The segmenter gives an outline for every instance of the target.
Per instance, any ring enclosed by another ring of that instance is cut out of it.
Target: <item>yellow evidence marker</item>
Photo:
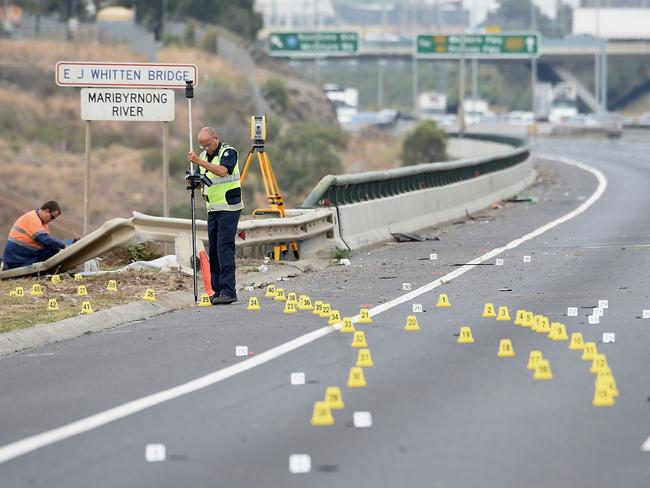
[[[285,303],[285,306],[283,312],[285,314],[293,314],[297,313],[297,306],[296,302],[291,301],[287,300]]]
[[[312,310],[313,308],[310,297],[306,295],[301,295],[299,298],[299,304],[298,306],[299,310]]]
[[[374,366],[370,351],[369,349],[359,349],[358,354],[356,365],[358,367],[370,367]]]
[[[16,287],[15,292],[15,296],[18,297],[24,297],[25,295],[24,288],[22,287]]]
[[[53,274],[51,278],[51,283],[56,284],[57,284],[61,283],[61,279],[59,274]]]
[[[493,318],[497,316],[494,305],[491,303],[485,303],[483,312],[482,317],[487,318]]]
[[[321,318],[328,318],[329,320],[330,313],[332,309],[330,304],[328,303],[323,303],[322,305],[322,309],[320,315]]]
[[[451,307],[451,305],[447,294],[443,293],[441,293],[438,298],[437,302],[436,307],[442,308],[446,308]]]
[[[357,348],[368,348],[365,337],[365,333],[362,331],[355,331],[354,333],[353,340],[351,344],[352,347]]]
[[[420,329],[417,318],[415,315],[409,315],[407,318],[406,324],[404,328],[405,331],[419,331]]]
[[[11,297],[16,297],[16,290],[10,290],[9,295]]]
[[[594,383],[596,388],[601,387],[605,387],[610,389],[612,396],[615,398],[619,396],[619,392],[617,388],[615,379],[608,367],[608,370],[604,372],[598,373],[595,383]]]
[[[323,401],[318,401],[314,403],[313,415],[311,421],[311,425],[318,426],[329,426],[334,424],[334,420],[331,411],[330,407],[327,402]]]
[[[291,301],[297,303],[298,303],[298,300],[297,295],[295,292],[291,292],[287,294],[287,301]]]
[[[517,325],[521,326],[525,326],[526,319],[525,315],[526,311],[522,309],[518,310],[517,310],[515,319],[514,324]]]
[[[341,322],[341,318],[340,313],[338,310],[331,310],[330,313],[328,323],[329,325],[333,325]]]
[[[276,301],[286,301],[286,297],[284,289],[280,288],[277,288],[276,291],[274,299]]]
[[[207,293],[203,293],[200,298],[200,300],[198,306],[201,307],[208,307],[213,306],[211,302],[210,297]]]
[[[90,301],[83,301],[82,304],[81,314],[90,314],[94,313],[94,312],[90,303]]]
[[[79,285],[77,288],[77,296],[87,296],[88,294],[87,289],[85,285]]]
[[[544,359],[541,351],[537,350],[532,350],[534,351],[530,351],[529,358],[527,366],[527,369],[532,370],[536,370],[539,363]]]
[[[468,344],[473,343],[475,342],[472,333],[471,328],[467,326],[462,326],[460,330],[459,336],[457,342],[460,344]]]
[[[83,277],[80,273],[76,273],[74,276],[74,280],[77,281],[83,281]]]
[[[535,315],[533,312],[527,311],[526,310],[524,322],[522,325],[524,327],[530,327],[532,328],[535,324]]]
[[[553,322],[551,325],[551,331],[548,335],[548,338],[554,341],[565,341],[569,339],[569,336],[566,335],[566,328],[563,323],[559,322]]]
[[[537,365],[534,373],[533,378],[537,380],[549,380],[553,379],[553,377],[549,362],[548,360],[542,359]]]
[[[578,332],[576,332],[571,334],[571,337],[569,347],[570,350],[583,350],[584,346],[584,339],[582,333]]]
[[[254,297],[249,297],[249,304],[248,302],[247,310],[252,311],[256,311],[260,310],[260,306],[258,298],[253,296]]]
[[[498,357],[514,357],[515,353],[510,339],[501,339],[499,344]]]
[[[331,410],[339,409],[343,409],[345,406],[342,396],[341,389],[335,386],[327,387],[324,400],[327,403]]]
[[[276,293],[276,289],[274,285],[272,284],[270,284],[266,286],[265,297],[270,298],[275,298]]]
[[[510,321],[511,319],[509,312],[509,310],[507,306],[499,306],[497,317],[496,321]]]
[[[584,344],[583,353],[580,359],[587,361],[593,361],[594,358],[598,353],[595,342],[587,342]]]
[[[350,388],[363,387],[367,386],[364,373],[362,368],[354,366],[350,368],[348,381],[346,385]]]
[[[117,281],[115,280],[109,280],[107,286],[107,291],[115,292],[118,290]]]
[[[155,291],[154,290],[150,288],[151,289],[147,289],[144,296],[143,295],[143,300],[150,302],[156,302],[155,293]]]
[[[33,296],[43,296],[43,290],[41,285],[37,283],[36,283],[32,285],[31,294]]]
[[[604,407],[613,406],[615,403],[614,397],[612,394],[611,390],[603,385],[597,385],[594,392],[594,397],[592,403],[593,406],[598,407]]]
[[[533,330],[539,333],[543,334],[547,334],[551,332],[550,323],[548,317],[542,315],[538,315],[537,323]]]
[[[347,333],[351,333],[356,331],[356,330],[353,324],[352,318],[348,317],[344,317],[343,320],[343,327],[341,327],[340,332]]]
[[[607,371],[609,368],[607,361],[606,355],[601,353],[594,355],[590,372],[596,374]]]
[[[56,298],[50,298],[48,301],[47,311],[48,310],[52,311],[56,310],[59,310],[59,307]]]
[[[363,324],[369,324],[373,322],[373,321],[369,314],[369,310],[366,308],[361,308],[359,313],[360,317],[358,323]]]
[[[312,314],[316,315],[320,315],[322,311],[323,302],[321,300],[317,300],[314,304],[314,306]]]

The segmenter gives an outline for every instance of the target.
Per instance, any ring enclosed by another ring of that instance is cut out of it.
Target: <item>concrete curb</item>
[[[91,315],[74,317],[58,322],[41,324],[28,328],[0,334],[0,357],[53,343],[75,338],[88,333],[103,331],[132,322],[146,319],[192,305],[194,301],[193,294],[186,291],[178,291],[159,296],[154,303],[143,301],[134,302],[99,311]]]

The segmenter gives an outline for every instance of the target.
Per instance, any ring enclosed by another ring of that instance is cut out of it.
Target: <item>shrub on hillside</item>
[[[419,123],[404,139],[402,153],[402,165],[406,166],[424,163],[438,162],[445,161],[447,157],[446,150],[447,140],[447,136],[443,129],[438,128],[434,121],[428,120]]]

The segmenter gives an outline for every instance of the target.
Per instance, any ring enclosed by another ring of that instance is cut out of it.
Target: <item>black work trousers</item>
[[[236,297],[235,268],[235,239],[241,210],[236,211],[217,211],[208,213],[208,225],[209,253],[212,289],[217,296]]]

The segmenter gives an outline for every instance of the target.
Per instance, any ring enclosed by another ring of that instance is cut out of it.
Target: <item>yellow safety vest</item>
[[[201,167],[200,170],[202,174],[206,174],[213,182],[212,187],[203,186],[202,195],[206,202],[206,207],[208,212],[219,211],[236,211],[244,208],[243,197],[238,204],[228,204],[226,197],[226,193],[231,189],[241,188],[239,167],[237,161],[231,174],[221,177],[210,172]],[[212,160],[212,164],[219,165],[221,158],[226,150],[233,149],[232,147],[222,143],[218,153]],[[208,161],[207,151],[203,151],[200,156],[201,160]]]

